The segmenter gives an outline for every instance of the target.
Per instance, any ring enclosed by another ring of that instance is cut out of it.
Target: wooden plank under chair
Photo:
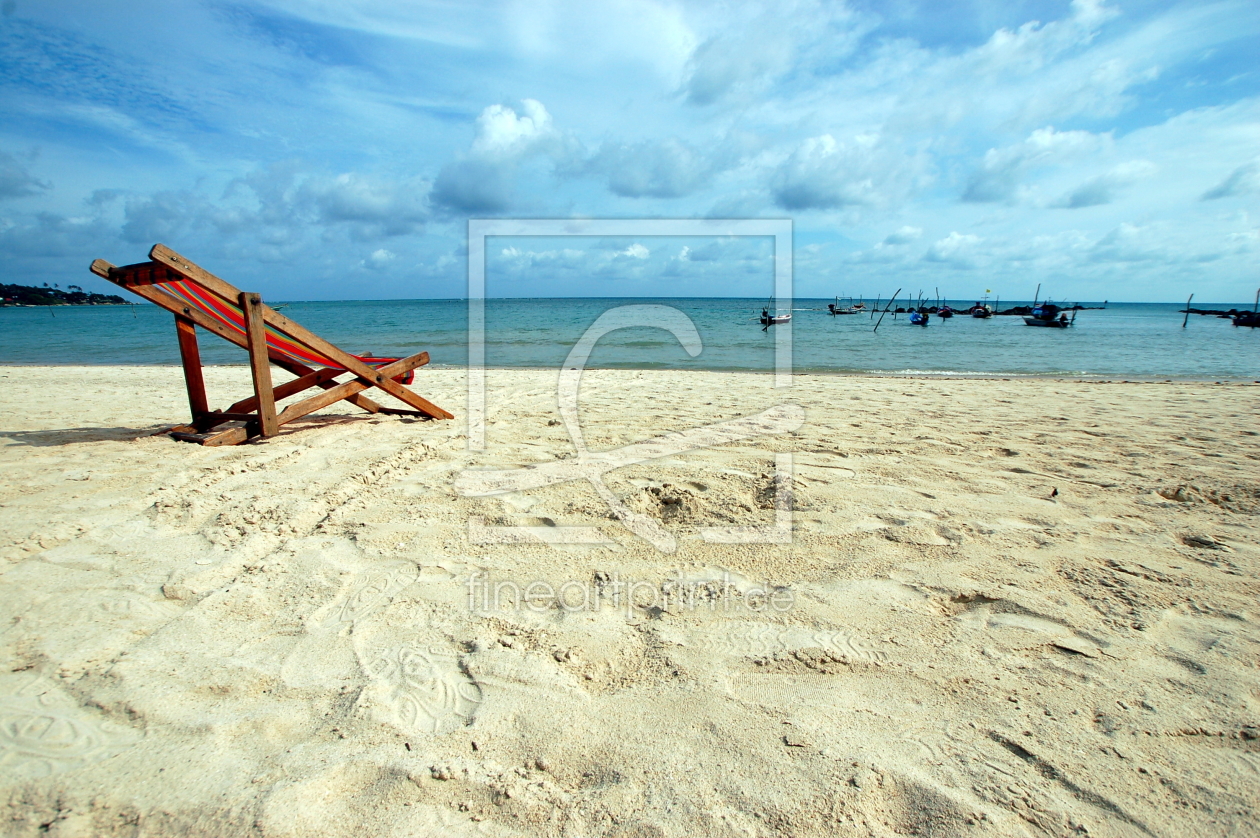
[[[454,417],[404,386],[413,382],[414,370],[430,361],[427,351],[402,359],[359,356],[344,351],[264,304],[259,294],[240,290],[159,243],[151,249],[148,262],[119,267],[99,258],[91,264],[92,272],[173,313],[192,419],[190,423],[169,429],[173,438],[208,445],[235,445],[256,437],[276,436],[281,426],[343,399],[372,414],[411,415],[440,420]],[[222,410],[209,410],[197,341],[198,326],[248,351],[255,394]],[[412,410],[386,408],[362,394],[373,387],[407,404]],[[273,387],[269,365],[273,364],[297,376],[294,380]],[[311,388],[323,390],[277,411],[277,402]],[[342,383],[335,380],[347,372],[353,376]]]

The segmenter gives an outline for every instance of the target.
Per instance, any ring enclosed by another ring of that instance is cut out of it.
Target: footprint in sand
[[[446,733],[471,723],[482,700],[482,688],[460,668],[456,654],[437,643],[389,645],[370,650],[360,658],[364,671],[373,682],[368,691],[387,721],[404,730],[432,734]]]
[[[1249,627],[1243,615],[1213,616],[1197,614],[1186,608],[1172,608],[1164,611],[1160,617],[1145,634],[1147,640],[1166,659],[1195,674],[1206,674],[1217,646],[1227,642],[1241,630]]]
[[[142,734],[89,713],[61,694],[47,681],[36,677],[13,693],[0,698],[0,773],[12,781],[42,777],[78,768],[113,755],[139,740]]]
[[[913,748],[919,758],[934,762],[940,762],[965,750],[967,745],[973,743],[977,734],[958,721],[946,721],[935,727],[912,727],[897,741]]]
[[[369,572],[358,577],[343,597],[338,598],[317,620],[316,625],[325,630],[351,629],[389,602],[398,593],[415,582],[419,578],[420,570],[415,564],[406,563]]]
[[[959,607],[956,618],[965,625],[1004,636],[1010,645],[1017,648],[1027,644],[1026,639],[1036,646],[1044,643],[1062,652],[1093,658],[1103,654],[1101,642],[1055,619],[1034,613],[1005,599],[981,595],[958,596],[953,600]],[[1005,633],[1005,629],[1015,629],[1020,631]]]
[[[756,657],[778,653],[814,648],[849,658],[855,658],[870,662],[881,662],[887,660],[887,654],[846,633],[832,630],[813,630],[798,626],[783,626],[774,624],[731,620],[720,622],[689,631],[682,637],[677,639],[682,645],[711,653],[732,657]]]

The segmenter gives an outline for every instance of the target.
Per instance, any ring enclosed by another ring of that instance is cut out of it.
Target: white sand
[[[766,375],[603,371],[587,373],[581,399],[585,440],[595,452],[794,401],[807,412],[801,430],[618,468],[604,476],[610,490],[677,540],[677,552],[663,553],[619,523],[589,481],[566,482],[499,497],[461,497],[454,486],[462,470],[554,462],[575,450],[556,410],[555,373],[514,371],[489,374],[487,451],[468,451],[464,373],[423,370],[414,388],[459,417],[448,423],[356,418],[346,405],[265,443],[213,450],[144,434],[187,418],[178,368],[0,368],[0,626],[0,784],[8,806],[0,832],[10,835],[734,835],[1256,835],[1260,789],[1260,546],[1260,386],[1246,385],[909,380],[806,376],[777,392]],[[639,581],[638,604],[587,610],[470,607],[468,580],[475,572],[494,583],[543,583],[612,596],[615,582]],[[790,544],[715,544],[701,539],[706,527],[774,525],[774,452],[791,452],[794,529]],[[469,518],[484,519],[477,540],[512,539],[511,526],[596,528],[608,544],[472,543]],[[209,370],[212,401],[220,405],[248,393],[248,372],[240,367]],[[765,583],[780,597],[776,611],[756,595]]]

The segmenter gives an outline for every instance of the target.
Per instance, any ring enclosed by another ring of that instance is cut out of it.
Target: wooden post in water
[[[1186,304],[1185,316],[1183,320],[1183,329],[1186,328],[1188,322],[1188,318],[1190,311],[1190,304],[1193,299],[1194,294],[1192,293],[1189,297]]]
[[[873,330],[873,333],[877,331],[882,321],[884,316],[887,312],[889,307],[891,307],[895,301],[897,295],[902,289],[898,288],[893,297],[885,307],[879,320]],[[896,316],[894,311],[894,317]]]

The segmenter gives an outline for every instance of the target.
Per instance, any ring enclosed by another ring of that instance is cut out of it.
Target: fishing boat
[[[947,304],[939,307],[937,311],[937,316],[943,319],[950,319],[954,314],[954,310]]]
[[[1031,326],[1057,328],[1067,328],[1073,324],[1076,316],[1076,307],[1073,307],[1071,321],[1061,307],[1051,303],[1049,299],[1042,303],[1038,303],[1040,288],[1040,282],[1035,293],[1031,316],[1024,316],[1025,324]]]
[[[1072,319],[1069,320],[1067,314],[1058,306],[1047,302],[1033,307],[1031,315],[1023,317],[1026,325],[1032,326],[1056,328],[1067,328],[1073,324],[1077,312],[1073,309]]]
[[[828,311],[832,316],[843,315],[850,315],[862,313],[866,311],[865,303],[861,301],[854,303],[851,297],[841,298],[837,297],[834,302],[828,305]]]
[[[760,315],[759,322],[766,328],[772,325],[777,325],[789,323],[792,317],[790,310],[785,311],[774,308],[774,298],[771,298],[763,308]]]
[[[909,315],[909,321],[911,325],[926,326],[929,324],[930,315],[926,312],[918,311],[911,311]]]
[[[988,302],[989,296],[989,292],[986,288],[986,293],[982,301],[978,301],[966,311],[974,318],[981,319],[987,319],[993,315],[993,308],[989,306]]]
[[[759,321],[764,328],[774,325],[779,325],[788,323],[791,319],[791,309],[785,310],[777,309],[775,305],[776,301],[772,296],[763,307],[760,314]]]

